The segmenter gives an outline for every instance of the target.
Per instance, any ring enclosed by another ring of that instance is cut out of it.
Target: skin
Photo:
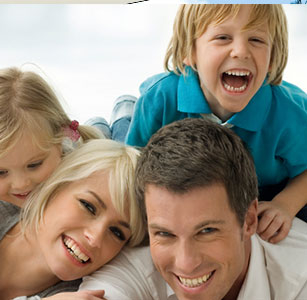
[[[48,152],[42,151],[32,140],[31,133],[25,132],[22,137],[11,150],[8,154],[0,157],[0,199],[4,201],[9,202],[18,206],[23,207],[24,203],[36,186],[48,178],[49,176],[55,169],[61,161],[61,147],[53,145]]]
[[[61,280],[74,280],[91,273],[115,257],[131,236],[129,225],[128,213],[123,218],[113,206],[108,186],[108,173],[98,172],[88,178],[71,183],[58,192],[49,202],[45,211],[43,218],[39,225],[38,232],[33,228],[29,228],[25,236],[13,234],[19,232],[18,226],[14,227],[9,234],[0,242],[0,253],[4,262],[14,261],[14,264],[2,264],[0,272],[0,295],[12,298],[22,295],[31,295],[43,290]],[[68,237],[91,259],[84,265],[71,255],[63,242],[64,237]],[[5,274],[12,274],[9,278]]]
[[[200,37],[196,39],[194,55],[194,61],[191,62],[186,59],[183,61],[188,65],[196,65],[202,90],[206,98],[213,113],[221,119],[225,121],[235,113],[243,110],[261,86],[270,68],[270,61],[271,45],[267,25],[263,25],[259,28],[243,31],[242,30],[249,20],[249,15],[252,8],[248,5],[243,5],[236,18],[229,18],[219,25],[209,24],[205,32]],[[231,92],[225,89],[222,82],[222,74],[227,71],[248,71],[253,75],[246,89],[241,92]]]
[[[257,225],[257,200],[253,201],[247,213],[243,226],[239,225],[235,213],[230,209],[225,188],[220,184],[214,184],[207,187],[195,188],[183,194],[177,194],[164,188],[149,184],[146,189],[145,198],[149,232],[151,254],[156,267],[163,277],[172,288],[179,300],[194,299],[205,300],[236,299],[247,272],[250,254],[250,237],[255,233]],[[206,282],[197,287],[187,287],[179,280],[179,276],[192,280],[205,275],[212,276]]]

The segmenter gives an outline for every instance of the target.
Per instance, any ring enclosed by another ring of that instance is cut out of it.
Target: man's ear
[[[256,198],[257,199],[253,200],[249,207],[245,216],[245,218],[243,227],[244,239],[249,238],[254,234],[255,234],[257,229],[258,223],[258,213],[257,215],[258,207],[258,199]]]

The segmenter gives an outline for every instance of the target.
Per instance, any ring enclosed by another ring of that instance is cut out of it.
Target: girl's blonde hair
[[[226,4],[222,5],[218,4],[194,5],[181,5],[175,19],[173,27],[173,35],[168,46],[164,62],[165,69],[169,71],[173,71],[177,74],[181,73],[185,75],[185,66],[183,62],[186,57],[189,62],[194,62],[193,56],[195,49],[195,42],[206,30],[209,24],[220,24],[230,17],[235,17],[239,12],[241,4]],[[257,27],[263,24],[268,24],[268,27],[272,45],[271,54],[271,67],[268,73],[267,80],[269,84],[277,85],[281,83],[284,69],[287,63],[288,55],[288,39],[287,20],[282,6],[278,4],[253,4],[251,10],[250,19],[244,30]],[[196,66],[191,67],[196,71]]]
[[[46,150],[52,145],[61,144],[65,136],[63,129],[69,127],[72,122],[65,112],[54,91],[44,79],[36,73],[31,71],[23,71],[15,67],[0,69],[0,155],[7,153],[15,144],[20,138],[24,132],[29,130],[32,134],[33,140],[39,147]],[[78,130],[83,141],[90,139],[102,137],[95,128],[87,126],[79,126]]]
[[[54,196],[63,188],[73,182],[88,178],[94,173],[100,171],[105,171],[109,177],[109,188],[112,202],[116,210],[123,216],[128,207],[129,212],[130,226],[132,234],[131,238],[128,243],[129,246],[134,246],[140,244],[144,238],[146,229],[141,216],[141,212],[136,200],[134,187],[135,169],[137,161],[140,152],[134,148],[112,140],[102,139],[97,139],[86,142],[78,148],[65,156],[59,166],[49,178],[38,186],[26,203],[21,215],[22,232],[24,232],[29,226],[33,226],[38,229],[39,224],[43,218],[45,209]]]

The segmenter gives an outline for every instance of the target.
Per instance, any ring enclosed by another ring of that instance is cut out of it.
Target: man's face
[[[207,187],[196,188],[183,194],[176,194],[164,188],[149,184],[146,189],[145,197],[150,239],[150,247],[153,260],[158,270],[177,295],[178,299],[220,300],[226,295],[237,294],[244,280],[248,267],[250,251],[250,237],[255,231],[257,224],[257,204],[255,200],[247,212],[244,224],[240,226],[235,214],[231,209],[228,203],[228,197],[224,186],[220,184],[214,184]]]

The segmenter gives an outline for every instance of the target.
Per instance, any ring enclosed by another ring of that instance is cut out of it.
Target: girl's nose
[[[12,189],[14,189],[23,192],[25,192],[25,189],[29,187],[31,182],[31,179],[23,174],[17,174],[13,176],[12,177],[11,185]]]

